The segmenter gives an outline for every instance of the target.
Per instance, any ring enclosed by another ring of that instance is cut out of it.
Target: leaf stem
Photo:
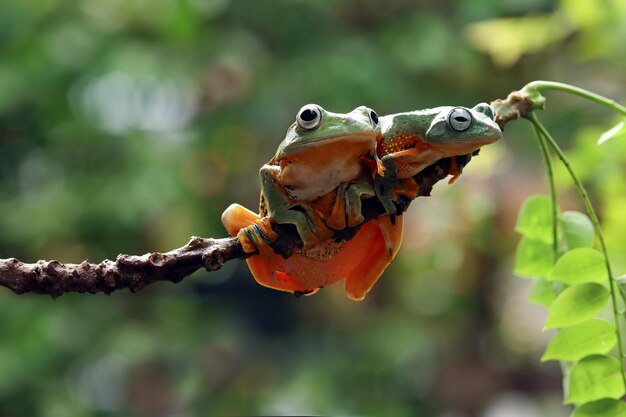
[[[554,177],[551,158],[544,138],[540,131],[534,123],[533,128],[540,148],[547,174],[549,183],[551,200],[552,216],[553,262],[554,264],[558,258],[558,214],[557,197]]]
[[[571,166],[568,160],[554,139],[534,113],[531,113],[528,117],[536,130],[540,132],[543,138],[556,154],[567,170],[575,185],[585,205],[587,211],[591,219],[600,243],[601,249],[604,255],[606,267],[609,279],[609,286],[612,303],[614,320],[621,366],[623,383],[626,388],[626,370],[624,366],[624,350],[623,341],[621,337],[621,331],[619,317],[619,307],[616,293],[620,292],[615,279],[611,268],[607,249],[601,228],[599,220],[584,186]]]
[[[567,84],[558,82],[548,81],[543,81],[539,80],[528,83],[522,90],[528,92],[543,90],[557,90],[567,92],[590,100],[594,102],[609,108],[619,113],[624,116],[626,116],[626,107],[613,100],[587,90]]]

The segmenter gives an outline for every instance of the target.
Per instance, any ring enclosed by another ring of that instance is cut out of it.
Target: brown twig
[[[227,262],[233,259],[244,259],[251,255],[244,252],[237,238],[225,238],[219,239],[192,237],[190,241],[184,246],[165,253],[154,252],[138,256],[121,254],[114,261],[106,260],[96,264],[85,261],[79,264],[65,264],[54,260],[48,261],[41,260],[35,263],[25,263],[14,258],[0,259],[0,284],[18,294],[31,293],[46,294],[56,297],[68,292],[111,294],[115,290],[128,289],[135,292],[157,281],[179,282],[200,268],[210,271],[218,270]],[[497,111],[497,120],[501,127],[509,121],[525,115],[529,110],[527,100],[518,92],[514,92],[505,100],[498,100],[493,103]],[[451,158],[445,158],[428,167],[414,177],[419,187],[419,196],[429,196],[433,185],[447,176],[450,169]],[[273,245],[275,251],[286,258],[303,245],[294,228],[288,225],[276,225],[275,229],[279,237]],[[384,214],[384,209],[376,199],[368,199],[363,202],[363,216],[368,220]],[[338,238],[349,239],[356,233],[359,227],[343,230]],[[471,155],[457,158],[457,165],[461,168],[469,162]],[[405,211],[411,201],[398,201],[399,212]]]
[[[541,96],[534,96],[525,91],[514,91],[509,94],[506,99],[497,99],[491,102],[491,106],[496,110],[496,121],[503,131],[505,124],[512,120],[515,120],[519,118],[527,118],[533,110],[542,109],[545,103],[545,99]]]
[[[24,263],[14,258],[0,260],[0,285],[8,288],[18,294],[31,292],[50,295],[55,297],[67,292],[92,293],[104,292],[108,294],[114,291],[127,288],[134,292],[156,281],[180,282],[184,278],[203,266],[213,270],[228,260],[236,258],[243,258],[245,255],[236,238],[212,239],[193,237],[185,246],[165,253],[156,252],[139,256],[120,254],[115,261],[105,260],[97,264],[85,261],[79,264],[64,264],[54,260],[50,261],[41,260],[36,263]]]

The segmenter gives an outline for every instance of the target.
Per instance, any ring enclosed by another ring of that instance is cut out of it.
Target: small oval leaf
[[[626,392],[623,381],[621,371],[621,365],[617,359],[603,355],[594,355],[584,358],[573,366],[569,374],[568,387],[569,385],[569,393],[564,402],[566,404],[581,404],[604,399],[620,399]]]
[[[540,240],[533,239],[526,237],[522,237],[517,247],[515,259],[514,273],[520,277],[537,278],[545,279],[553,265],[553,254],[551,245]]]
[[[603,254],[593,249],[587,248],[579,248],[567,252],[557,260],[557,262],[548,275],[548,280],[562,282],[571,285],[592,282],[608,285],[608,274],[605,261]]]
[[[614,399],[603,399],[601,400],[584,404],[579,407],[572,413],[570,417],[622,417],[626,416],[626,402]]]
[[[595,239],[595,233],[593,225],[588,216],[582,213],[575,211],[567,211],[562,213],[560,221],[564,237],[570,250],[573,249],[583,247],[592,247]]]
[[[529,300],[534,303],[542,305],[549,308],[558,295],[565,287],[565,285],[557,282],[552,282],[541,280],[539,280],[534,282],[529,295]]]
[[[624,121],[620,121],[619,123],[603,133],[596,144],[600,145],[613,138],[622,136],[626,135],[626,126]]]
[[[609,290],[605,287],[596,283],[586,283],[572,286],[563,291],[552,304],[544,329],[549,329],[570,327],[592,318],[606,306],[609,298]]]
[[[545,195],[533,195],[526,200],[520,209],[515,229],[519,233],[526,237],[548,243],[552,243],[552,204],[549,197]]]
[[[611,351],[617,341],[614,326],[606,321],[598,319],[593,319],[565,329],[556,334],[549,344],[541,360],[544,361],[552,360],[571,361],[576,361],[584,357],[594,354],[605,354]]]

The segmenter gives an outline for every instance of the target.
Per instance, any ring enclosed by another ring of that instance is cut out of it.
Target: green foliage
[[[569,251],[559,258],[554,266],[550,271],[548,275],[548,280],[561,282],[570,285],[586,283],[597,283],[606,285],[608,277],[606,267],[605,258],[601,253],[593,249],[587,248],[578,248]]]
[[[622,417],[626,415],[626,403],[623,401],[612,399],[605,399],[588,403],[577,408],[571,415],[571,417]]]
[[[568,404],[582,404],[607,398],[612,399],[619,399],[626,393],[622,377],[622,367],[620,363],[617,359],[604,355],[592,355],[584,358],[576,363],[571,369],[569,373],[568,386],[568,394],[564,402]]]
[[[537,280],[539,281],[534,282],[529,296],[529,300],[534,303],[542,305],[546,307],[550,307],[561,291],[563,286],[561,284],[542,280]]]
[[[533,278],[546,278],[551,269],[553,264],[553,256],[551,253],[552,248],[550,244],[543,241],[525,237],[523,237],[518,246],[516,254],[516,260],[514,268],[514,273],[519,276]]]
[[[589,355],[596,354],[605,354],[609,353],[616,343],[615,329],[613,325],[603,320],[596,319],[592,319],[573,326],[569,327],[557,333],[550,342],[542,358],[542,361],[557,360],[575,362]]]
[[[610,295],[609,291],[605,286],[594,283],[586,283],[572,286],[566,289],[555,299],[550,308],[550,311],[544,329],[564,328],[572,326],[582,322],[594,316],[602,310],[607,304]]]
[[[604,255],[591,247],[595,239],[591,220],[582,213],[570,212],[561,214],[559,223],[562,233],[560,245],[565,250],[552,266],[546,266],[548,257],[540,254],[553,250],[552,242],[546,242],[547,232],[551,230],[552,214],[550,201],[544,196],[531,196],[520,211],[516,228],[523,236],[519,243],[515,268],[516,273],[522,271],[527,276],[538,278],[529,297],[531,301],[539,303],[549,308],[545,329],[560,329],[547,346],[541,361],[557,360],[562,362],[564,371],[565,403],[579,406],[572,416],[617,416],[624,409],[624,402],[618,401],[624,394],[623,367],[619,360],[609,355],[618,342],[615,325],[594,317],[607,306],[610,298],[609,282]],[[540,226],[544,228],[544,232],[539,231]]]
[[[543,195],[535,195],[528,198],[521,207],[515,229],[519,233],[527,238],[548,243],[552,242],[551,226],[552,222],[551,201],[549,196]]]
[[[622,120],[613,127],[602,134],[598,140],[598,145],[600,145],[611,139],[615,138],[626,137],[626,124],[624,120]]]
[[[560,224],[568,249],[574,249],[584,247],[592,247],[595,235],[593,225],[588,216],[576,211],[564,211],[560,218]]]

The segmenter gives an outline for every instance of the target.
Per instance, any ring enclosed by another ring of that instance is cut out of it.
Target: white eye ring
[[[372,123],[375,128],[378,125],[379,121],[379,117],[375,111],[370,109],[369,110],[369,116]]]
[[[472,118],[471,114],[467,109],[461,108],[455,108],[449,113],[448,118],[448,123],[454,130],[458,132],[462,132],[468,129],[472,122]]]
[[[321,124],[322,116],[320,107],[315,104],[307,104],[300,109],[296,117],[296,121],[299,127],[305,130],[313,130],[317,128]]]

